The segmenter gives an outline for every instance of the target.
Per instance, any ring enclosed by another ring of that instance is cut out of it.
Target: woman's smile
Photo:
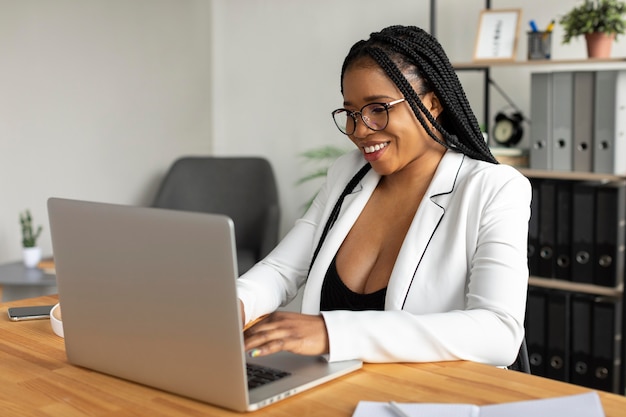
[[[390,142],[383,142],[385,143],[381,143],[369,146],[364,146],[363,149],[366,154],[374,153],[375,152],[381,150],[387,146]]]
[[[381,158],[390,143],[391,142],[382,142],[374,144],[363,146],[362,148],[364,155],[365,160],[371,163]]]

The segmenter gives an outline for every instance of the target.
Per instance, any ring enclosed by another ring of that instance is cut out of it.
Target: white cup
[[[52,309],[50,313],[50,320],[51,326],[55,334],[61,337],[64,337],[60,304],[58,302]]]

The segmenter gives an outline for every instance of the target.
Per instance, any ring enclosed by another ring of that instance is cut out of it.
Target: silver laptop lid
[[[237,274],[233,222],[225,216],[52,198],[47,201],[60,302],[62,306],[66,349],[68,358],[71,363],[232,409],[246,410],[248,402],[241,324],[235,286]]]

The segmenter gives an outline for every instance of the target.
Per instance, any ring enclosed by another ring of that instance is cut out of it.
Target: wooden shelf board
[[[586,65],[597,64],[626,64],[626,57],[620,57],[618,58],[598,58],[576,59],[568,59],[554,60],[550,59],[540,60],[510,61],[512,60],[484,61],[453,63],[453,67],[456,69],[481,69],[489,67],[506,66],[533,66],[556,65],[567,65],[582,64]]]
[[[626,178],[622,176],[609,174],[590,172],[561,171],[532,169],[524,168],[518,168],[522,174],[529,178],[539,178],[556,179],[575,180],[590,181],[615,182],[626,181]]]
[[[578,292],[595,295],[616,298],[621,298],[623,294],[623,283],[617,287],[606,287],[590,284],[578,283],[556,279],[530,276],[529,281],[529,285],[539,287],[569,291],[574,292]]]

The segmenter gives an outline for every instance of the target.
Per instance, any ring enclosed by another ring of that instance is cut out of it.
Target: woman
[[[282,350],[303,354],[327,354],[330,361],[358,358],[370,362],[415,362],[463,359],[506,367],[515,360],[522,340],[527,283],[527,226],[531,193],[528,181],[512,167],[498,165],[487,147],[452,66],[438,42],[420,28],[393,26],[353,45],[343,65],[341,79],[344,108],[332,112],[336,125],[358,149],[339,158],[328,172],[327,181],[306,214],[269,256],[238,279],[238,292],[245,322],[272,312],[245,332],[246,347],[252,356],[265,355]],[[302,314],[272,311],[289,302],[304,284]]]

